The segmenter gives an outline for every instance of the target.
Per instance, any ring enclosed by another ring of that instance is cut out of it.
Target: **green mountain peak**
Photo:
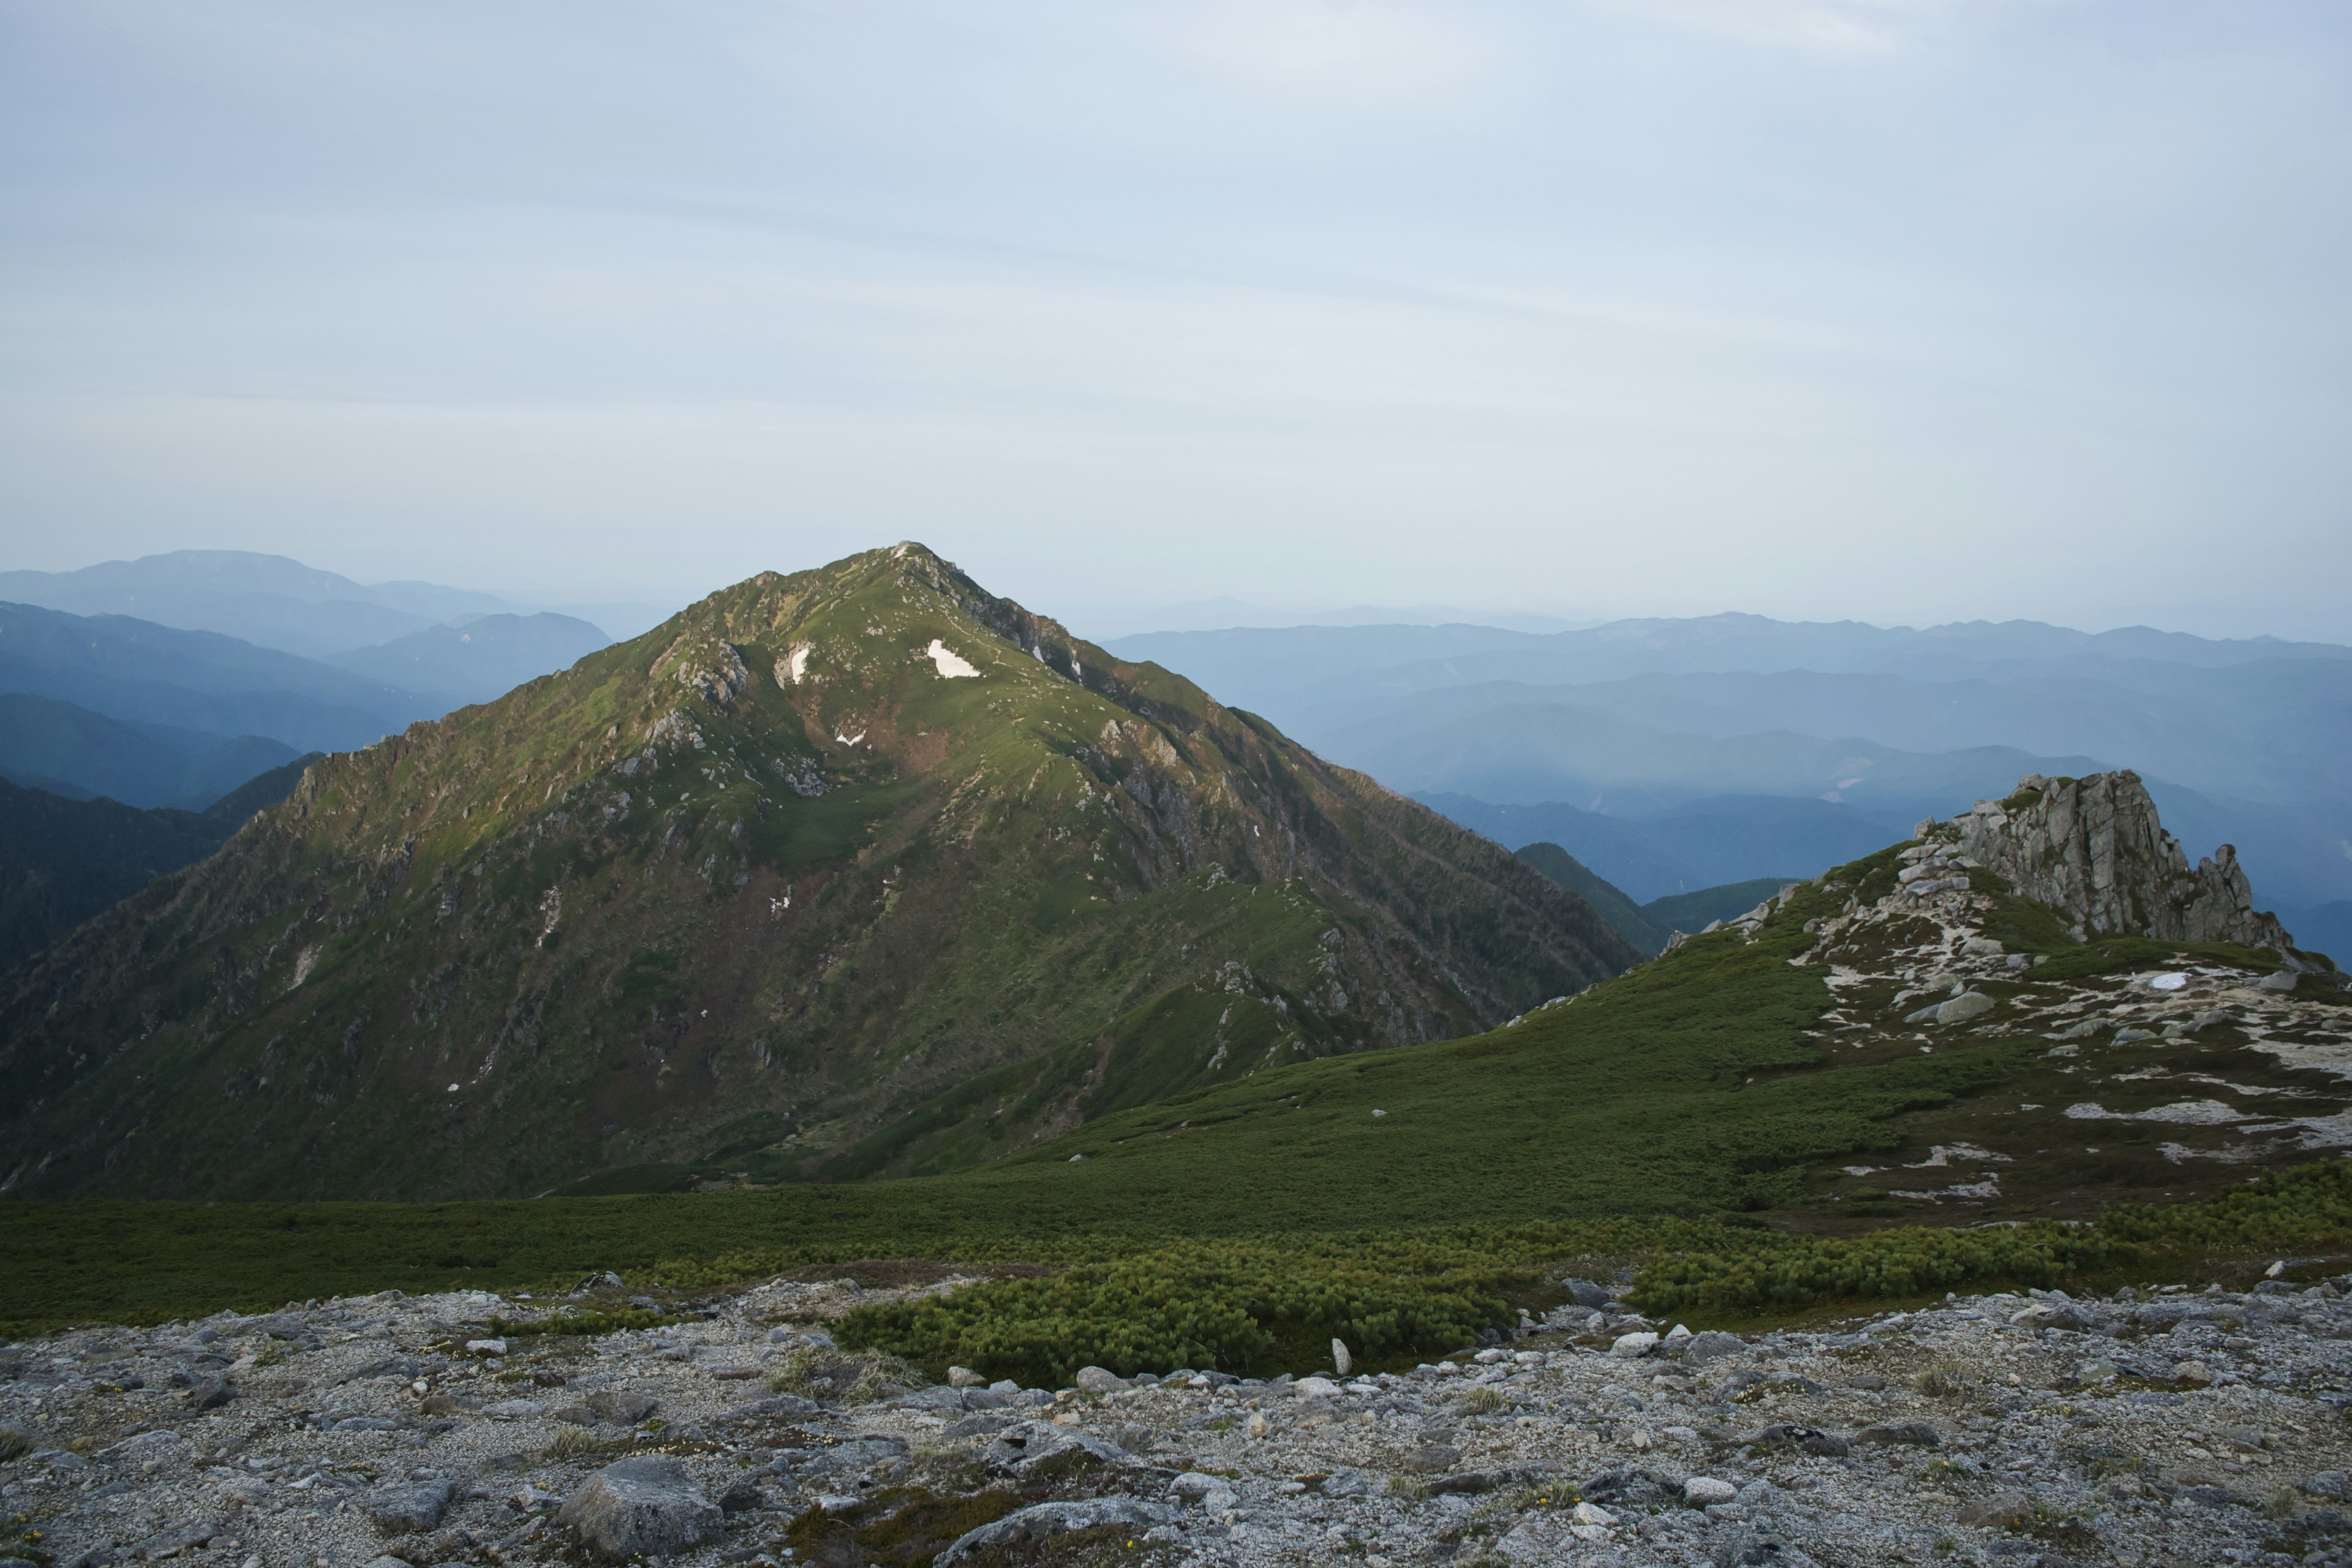
[[[208,860],[163,879],[0,984],[0,1081],[16,1111],[0,1131],[0,1179],[13,1194],[403,1196],[521,1195],[626,1166],[784,1180],[953,1169],[1006,1153],[1111,1110],[1290,1060],[1465,1034],[1622,970],[1638,956],[1584,905],[1492,844],[1298,746],[1156,665],[1126,663],[978,584],[925,546],[909,542],[793,574],[765,573],[708,596],[654,630],[480,705],[312,765],[295,792]]]

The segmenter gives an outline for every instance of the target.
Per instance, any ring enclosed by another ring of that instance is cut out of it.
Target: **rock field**
[[[2076,1301],[2054,1292],[1948,1300],[1938,1308],[1748,1337],[1642,1322],[1595,1285],[1510,1342],[1407,1371],[1244,1381],[1214,1373],[1125,1380],[1089,1367],[1062,1391],[989,1385],[958,1368],[940,1385],[900,1363],[835,1351],[824,1324],[875,1291],[786,1282],[669,1308],[667,1321],[594,1334],[527,1331],[568,1305],[480,1294],[349,1299],[147,1329],[87,1328],[0,1351],[1,1558],[87,1568],[168,1558],[224,1568],[355,1568],[656,1559],[688,1565],[1029,1563],[1756,1564],[2350,1563],[2352,1279],[2305,1285],[2273,1279],[2248,1294],[2177,1287]]]

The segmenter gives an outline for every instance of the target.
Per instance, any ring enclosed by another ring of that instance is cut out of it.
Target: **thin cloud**
[[[1165,18],[1160,30],[1181,59],[1230,88],[1267,102],[1288,107],[1386,110],[1420,108],[1450,101],[1484,72],[1499,53],[1495,42],[1447,14],[1427,6],[1365,0],[1210,0]]]
[[[1602,8],[1637,15],[1685,29],[1828,54],[1884,54],[1907,47],[1965,10],[1987,8],[2001,0],[1591,0]]]

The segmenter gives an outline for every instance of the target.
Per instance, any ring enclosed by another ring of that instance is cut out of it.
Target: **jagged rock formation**
[[[1126,664],[981,586],[920,545],[901,544],[790,576],[764,574],[501,699],[321,763],[211,860],[163,878],[0,983],[0,1193],[164,1196],[520,1196],[623,1166],[619,1191],[730,1177],[769,1182],[951,1170],[1003,1155],[1102,1113],[1288,1060],[1464,1035],[1623,970],[1639,958],[1589,907],[1492,843],[1312,753],[1157,666]]]
[[[2127,770],[2074,779],[2023,775],[2015,795],[2002,802],[1982,801],[1956,819],[1962,853],[2009,880],[2020,894],[2042,903],[2074,921],[2077,941],[2098,935],[2135,934],[2179,942],[2224,941],[2273,949],[2296,968],[2291,937],[2274,916],[2255,910],[2249,883],[2229,844],[2191,868],[2179,842],[2163,827],[2138,775]]]

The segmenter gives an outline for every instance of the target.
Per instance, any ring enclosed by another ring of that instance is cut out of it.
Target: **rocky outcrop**
[[[2227,941],[2273,950],[2293,965],[2292,938],[2274,916],[2255,910],[2248,880],[2228,844],[2191,868],[2178,840],[2162,827],[2154,804],[2136,773],[2126,770],[2074,779],[2024,775],[2016,794],[2004,802],[1982,801],[1954,820],[1963,855],[2008,879],[2021,895],[2047,905],[2075,923],[2078,941],[2099,935],[2136,934],[2179,942]]]

